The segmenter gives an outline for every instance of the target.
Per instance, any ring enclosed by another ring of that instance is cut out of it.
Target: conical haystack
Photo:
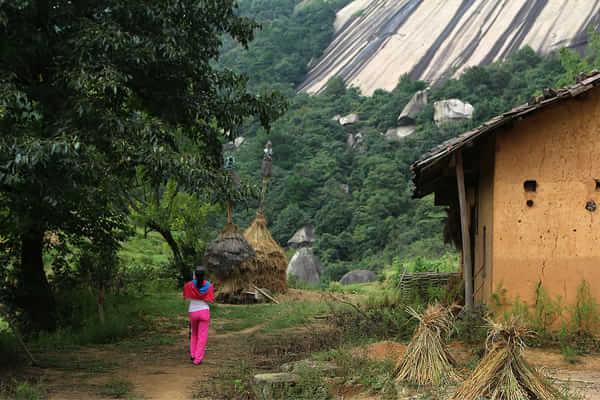
[[[563,398],[558,390],[549,383],[533,368],[524,359],[522,353],[525,347],[524,339],[531,333],[517,319],[513,318],[504,323],[495,323],[490,320],[490,331],[487,341],[488,352],[470,376],[453,396],[451,400],[478,400],[483,398],[497,400],[558,400]]]
[[[258,287],[267,289],[273,293],[281,293],[287,291],[287,282],[286,278],[287,260],[284,251],[272,237],[267,227],[267,223],[263,213],[259,211],[254,220],[244,232],[244,237],[256,252],[256,257],[248,260],[243,263],[241,268],[249,277],[250,283]]]
[[[243,262],[256,256],[254,250],[239,231],[237,226],[231,223],[227,223],[217,239],[210,243],[207,248],[205,254],[205,262],[210,271],[220,280],[226,279],[238,269]]]
[[[446,347],[446,341],[453,328],[453,316],[449,309],[439,305],[429,305],[421,315],[409,306],[408,311],[411,315],[419,320],[419,324],[404,354],[399,361],[396,371],[396,381],[401,382],[406,382],[419,385],[438,385],[459,380],[454,368],[455,362]]]

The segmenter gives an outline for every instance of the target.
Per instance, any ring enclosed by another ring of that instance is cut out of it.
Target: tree
[[[139,195],[132,195],[133,220],[147,231],[154,231],[160,234],[171,250],[174,264],[179,273],[181,280],[189,274],[190,265],[200,262],[206,245],[211,237],[211,220],[214,220],[220,207],[202,200],[198,194],[190,194],[183,191],[175,180],[171,179],[163,186],[153,189],[147,186],[138,191]]]
[[[253,38],[254,21],[235,15],[235,0],[181,0],[172,2],[132,0],[5,0],[0,3],[0,197],[8,212],[1,214],[0,234],[18,255],[15,267],[18,277],[14,292],[20,294],[16,300],[37,330],[54,328],[54,301],[43,263],[44,233],[53,229],[68,235],[115,240],[111,232],[125,222],[128,192],[138,171],[142,170],[145,182],[156,186],[173,177],[192,192],[220,180],[221,145],[224,132],[231,132],[248,117],[256,115],[265,127],[284,107],[278,95],[250,95],[246,89],[246,79],[228,70],[215,71],[213,64],[218,55],[223,35],[228,34],[244,46]],[[189,144],[200,150],[195,154],[183,153],[181,147]]]

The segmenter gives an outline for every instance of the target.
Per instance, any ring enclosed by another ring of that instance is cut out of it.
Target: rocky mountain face
[[[300,85],[299,90],[311,93],[319,93],[331,77],[340,76],[346,83],[360,88],[364,94],[370,95],[377,89],[393,90],[402,74],[409,74],[412,78],[435,82],[445,78],[456,76],[469,66],[488,64],[505,58],[517,49],[527,45],[542,54],[564,47],[579,47],[585,44],[588,27],[597,28],[600,18],[600,0],[354,0],[337,13],[335,24],[335,37],[320,59],[314,63],[305,81]]]

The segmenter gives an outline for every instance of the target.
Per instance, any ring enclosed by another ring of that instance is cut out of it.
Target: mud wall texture
[[[346,83],[360,88],[364,94],[370,95],[377,89],[393,90],[402,75],[408,74],[413,78],[434,82],[440,79],[457,75],[470,66],[488,64],[506,57],[516,50],[527,45],[542,54],[565,46],[578,47],[585,43],[587,27],[597,28],[599,20],[600,0],[355,0],[337,13],[335,24],[336,34],[321,58],[314,66],[299,89],[311,93],[320,92],[330,78],[337,76],[343,78]]]
[[[493,194],[493,273],[491,284],[495,292],[504,287],[507,300],[518,298],[531,304],[535,299],[535,291],[539,281],[553,297],[560,296],[566,304],[574,303],[578,286],[585,280],[589,283],[596,300],[600,302],[600,184],[596,180],[600,180],[600,92],[596,90],[578,98],[562,102],[515,123],[513,128],[497,134]]]

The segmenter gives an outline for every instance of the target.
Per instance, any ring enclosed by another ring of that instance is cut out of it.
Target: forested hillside
[[[578,72],[590,69],[594,61],[596,38],[592,43],[587,62],[570,50],[542,57],[525,47],[506,62],[470,69],[458,79],[447,81],[431,89],[429,104],[417,119],[417,131],[400,142],[389,142],[382,136],[387,129],[395,127],[398,115],[414,93],[428,85],[424,82],[415,82],[404,76],[392,92],[378,90],[370,97],[361,96],[358,90],[346,88],[341,80],[333,79],[323,94],[317,96],[289,95],[289,111],[275,123],[270,134],[251,123],[239,131],[247,139],[235,153],[241,174],[258,183],[262,148],[267,140],[272,140],[275,153],[274,173],[267,203],[267,213],[275,238],[284,244],[304,223],[313,223],[317,228],[319,254],[324,262],[329,279],[338,279],[347,269],[364,268],[378,270],[395,259],[418,256],[435,257],[452,250],[442,240],[443,221],[446,217],[443,209],[433,207],[431,199],[412,200],[409,165],[423,152],[444,140],[481,123],[495,115],[526,101],[542,89],[572,82]],[[256,41],[247,52],[239,48],[229,50],[228,54],[245,53],[243,64],[240,58],[223,57],[222,65],[241,69],[261,86],[269,86],[271,76],[278,85],[286,81],[289,86],[299,81],[296,72],[285,75],[278,62],[267,64],[264,59],[283,60],[288,56],[290,42],[276,33],[280,22],[296,26],[294,22],[326,15],[333,21],[332,3],[316,1],[302,11],[293,12],[293,1],[287,2],[287,7],[275,8],[276,1],[252,2],[242,2],[242,11],[261,16],[271,9],[280,12],[257,36]],[[433,124],[433,101],[455,97],[472,104],[475,109],[473,121],[440,129]],[[361,122],[343,127],[332,117],[357,112]],[[347,144],[348,134],[362,133],[363,142],[352,147]],[[249,221],[253,211],[241,212],[242,224]],[[302,37],[309,38],[314,33],[307,29]],[[316,34],[320,41],[324,36],[320,29]]]

